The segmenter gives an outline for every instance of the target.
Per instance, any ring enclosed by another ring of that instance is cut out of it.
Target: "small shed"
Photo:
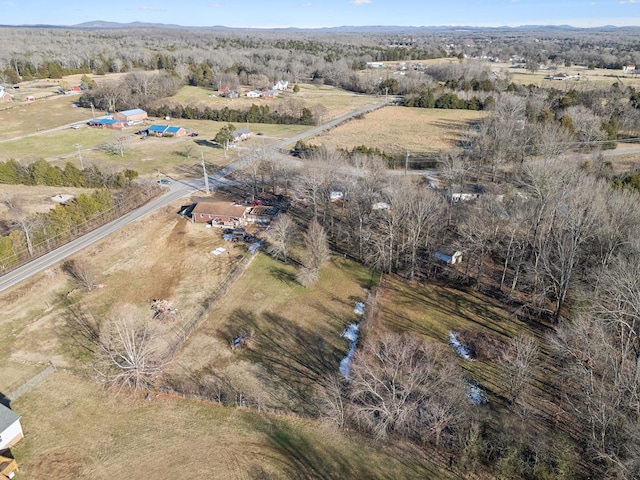
[[[35,102],[35,97],[30,95],[26,95],[28,96],[25,96],[24,101],[27,103],[31,103]]]
[[[437,259],[446,263],[450,265],[461,263],[463,256],[463,252],[452,248],[447,247],[444,247],[437,249],[434,255]]]
[[[20,422],[20,416],[0,402],[0,453],[12,447],[20,441],[24,436]]]

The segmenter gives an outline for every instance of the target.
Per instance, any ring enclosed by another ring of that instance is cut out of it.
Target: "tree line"
[[[41,185],[86,188],[97,188],[101,187],[112,188],[122,188],[139,175],[135,170],[128,169],[112,173],[105,173],[101,171],[94,165],[88,166],[82,170],[77,168],[73,163],[67,162],[63,168],[51,164],[44,159],[40,159],[25,165],[13,159],[4,162],[0,162],[0,183],[5,184]]]

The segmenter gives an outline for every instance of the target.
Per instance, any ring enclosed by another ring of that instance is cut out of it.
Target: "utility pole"
[[[407,175],[408,171],[409,156],[410,156],[408,149],[406,152],[405,163],[405,175]]]
[[[82,154],[81,153],[81,149],[82,145],[80,144],[75,144],[76,149],[77,147],[78,155],[81,167],[81,170],[84,170]]]
[[[201,164],[203,169],[204,175],[205,187],[205,191],[207,195],[210,193],[209,186],[209,181],[208,176],[206,171],[206,167],[204,159],[203,152],[199,152],[201,153]]]

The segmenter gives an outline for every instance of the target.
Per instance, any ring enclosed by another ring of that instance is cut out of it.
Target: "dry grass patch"
[[[78,96],[69,96],[57,95],[52,97],[40,99],[30,104],[15,101],[5,105],[0,112],[0,123],[4,126],[0,132],[0,139],[10,139],[55,128],[75,122],[87,122],[92,116],[90,110],[72,107],[74,103],[78,101]],[[23,98],[24,92],[18,94]]]
[[[208,403],[154,395],[151,401],[111,394],[92,382],[58,372],[11,406],[22,415],[25,438],[12,452],[19,462],[22,476],[29,478],[64,480],[79,478],[105,479],[120,478],[176,478],[187,473],[191,479],[302,478],[340,478],[363,479],[414,478],[446,478],[425,461],[420,453],[408,446],[398,446],[392,451],[371,444],[360,436],[350,436],[320,424],[283,417],[274,417],[216,406]]]
[[[325,145],[337,148],[352,149],[358,146],[364,145],[370,148],[377,148],[388,153],[404,154],[407,150],[411,152],[431,152],[447,149],[456,148],[469,126],[487,116],[486,112],[462,110],[426,109],[395,106],[388,106],[370,113],[359,119],[355,119],[310,139],[308,143]]]
[[[297,94],[290,90],[280,93],[276,99],[248,98],[244,95],[234,99],[220,97],[217,92],[206,88],[189,86],[182,87],[176,95],[167,99],[186,105],[199,105],[216,109],[222,109],[226,107],[230,109],[247,110],[253,105],[268,106],[272,110],[278,109],[285,102],[292,100],[300,101],[304,107],[310,108],[316,105],[323,105],[327,110],[323,118],[325,122],[379,100],[375,97],[354,93],[331,86],[307,84],[299,84],[300,90]],[[244,87],[239,91],[250,90],[250,87]]]

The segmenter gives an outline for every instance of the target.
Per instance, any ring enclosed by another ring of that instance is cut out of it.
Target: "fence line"
[[[234,268],[227,277],[209,297],[205,301],[200,312],[194,315],[193,319],[186,324],[180,327],[176,332],[176,338],[167,348],[163,357],[170,363],[174,358],[178,351],[190,336],[207,317],[217,303],[227,292],[230,287],[244,272],[252,260],[255,256],[255,254],[245,258],[239,263]]]

